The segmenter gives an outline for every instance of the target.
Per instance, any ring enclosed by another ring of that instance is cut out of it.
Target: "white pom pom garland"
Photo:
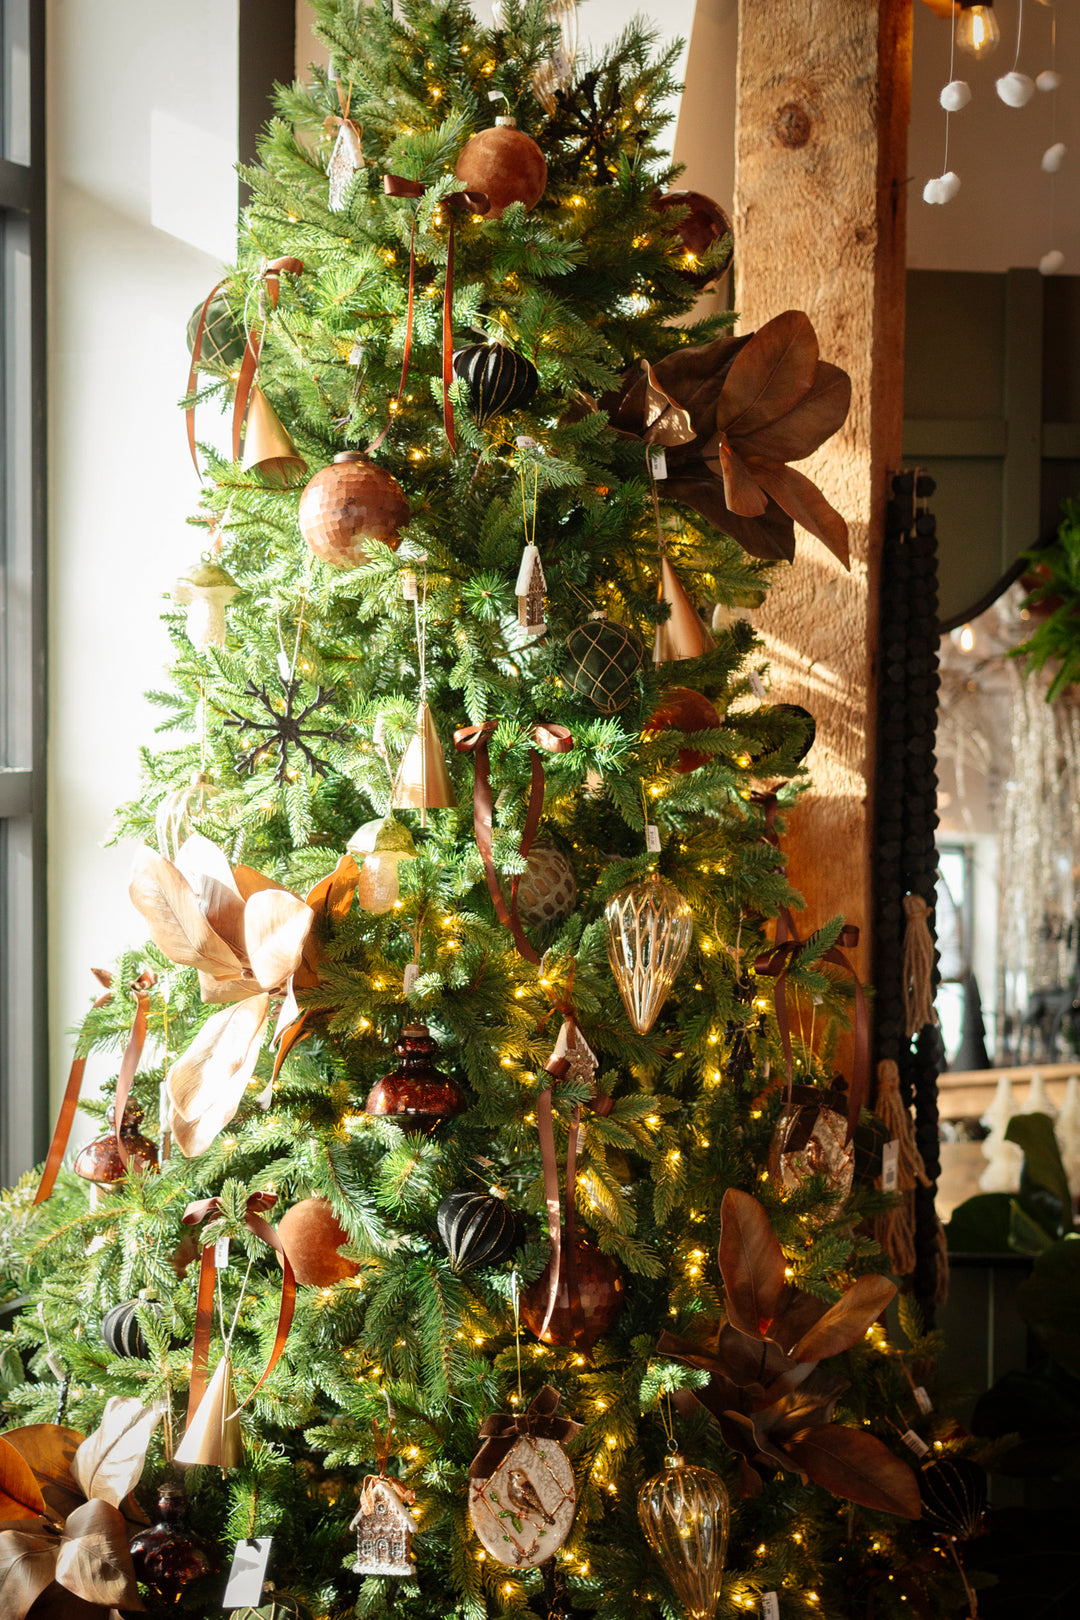
[[[1062,167],[1067,150],[1064,142],[1057,142],[1046,149],[1041,160],[1041,169],[1048,174],[1056,174]]]
[[[963,109],[970,103],[972,95],[970,87],[966,81],[958,79],[951,81],[942,88],[939,98],[940,104],[947,112],[957,112]]]
[[[1064,265],[1065,259],[1063,252],[1055,249],[1048,252],[1041,257],[1039,264],[1039,272],[1044,276],[1054,275],[1060,272]]]
[[[957,195],[961,185],[960,177],[952,170],[943,175],[930,179],[925,183],[922,194],[924,202],[933,205],[942,205],[948,203]]]
[[[1012,70],[996,81],[996,88],[999,98],[1008,106],[1019,108],[1028,104],[1035,92],[1035,84],[1028,75]]]
[[[1057,90],[1061,86],[1062,80],[1061,74],[1050,68],[1039,73],[1035,82],[1039,91],[1049,93]]]

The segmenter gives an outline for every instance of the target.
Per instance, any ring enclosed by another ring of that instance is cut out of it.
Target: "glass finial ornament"
[[[694,914],[674,886],[654,874],[621,890],[608,901],[604,913],[609,961],[633,1028],[639,1035],[649,1032],[669,994],[690,948]]]
[[[356,889],[360,906],[372,914],[383,914],[393,909],[399,898],[399,866],[401,861],[416,859],[416,848],[408,827],[390,815],[364,823],[349,839],[346,848],[356,859],[361,871]]]
[[[128,1170],[142,1173],[158,1170],[158,1149],[154,1142],[142,1135],[139,1128],[144,1117],[144,1109],[136,1102],[130,1099],[125,1106],[119,1134],[128,1157],[126,1166],[122,1158],[113,1129],[85,1145],[75,1159],[74,1172],[101,1190],[110,1189],[123,1180]],[[109,1106],[106,1122],[112,1127],[115,1120],[115,1107]]]
[[[729,1498],[721,1479],[710,1470],[688,1466],[682,1454],[674,1453],[665,1458],[665,1470],[645,1483],[638,1497],[638,1515],[643,1531],[666,1576],[690,1620],[713,1620],[721,1593],[730,1518]]]
[[[196,649],[205,650],[211,647],[225,648],[226,642],[226,627],[225,609],[240,592],[240,587],[224,568],[213,562],[202,562],[176,581],[171,593],[174,602],[186,608],[186,632],[189,640]]]
[[[439,1047],[425,1024],[411,1024],[404,1027],[394,1049],[400,1060],[398,1068],[382,1078],[372,1089],[365,1104],[366,1113],[389,1118],[405,1131],[431,1134],[436,1128],[464,1111],[467,1102],[457,1084],[433,1066]]]

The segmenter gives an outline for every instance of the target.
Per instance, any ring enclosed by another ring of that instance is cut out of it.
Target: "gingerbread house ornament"
[[[369,1476],[364,1483],[357,1512],[349,1527],[357,1533],[357,1573],[367,1576],[415,1578],[416,1571],[411,1552],[411,1539],[419,1527],[409,1505],[414,1499],[413,1493],[388,1476]]]
[[[532,544],[527,544],[524,550],[515,588],[519,612],[519,625],[534,637],[546,633],[545,606],[546,583],[538,548]]]

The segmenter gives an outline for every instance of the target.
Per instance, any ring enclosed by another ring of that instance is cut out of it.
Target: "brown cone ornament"
[[[571,1310],[568,1271],[565,1253],[561,1264],[559,1288],[548,1327],[542,1331],[550,1290],[551,1260],[537,1279],[520,1297],[521,1318],[527,1328],[545,1344],[563,1347],[589,1348],[607,1332],[620,1312],[625,1299],[625,1282],[618,1264],[593,1245],[579,1238],[575,1248],[575,1277],[580,1312]]]
[[[658,587],[658,604],[666,604],[670,610],[668,618],[656,626],[653,658],[656,665],[698,657],[714,647],[713,638],[690,600],[674,567],[665,554],[661,559]]]
[[[458,1085],[434,1066],[434,1059],[440,1048],[424,1024],[405,1025],[394,1049],[400,1060],[398,1068],[382,1078],[370,1092],[365,1105],[366,1113],[389,1118],[405,1131],[432,1134],[440,1125],[466,1110],[466,1100]]]
[[[301,1201],[288,1209],[278,1225],[278,1233],[292,1267],[297,1284],[326,1288],[355,1275],[361,1268],[338,1253],[339,1248],[350,1241],[349,1235],[338,1221],[329,1202],[322,1197],[312,1197]]]
[[[456,177],[469,189],[483,192],[489,200],[488,218],[498,219],[511,203],[521,201],[527,209],[533,208],[543,195],[547,181],[547,164],[540,147],[528,136],[518,129],[512,117],[499,117],[494,127],[479,132],[467,142],[460,155],[455,170]]]
[[[299,503],[298,520],[302,536],[316,557],[333,566],[348,570],[369,561],[364,542],[380,541],[395,551],[400,543],[399,530],[409,519],[409,503],[397,479],[358,450],[338,453],[333,463],[314,475],[306,487]]]
[[[702,694],[686,687],[671,687],[662,694],[658,707],[646,722],[644,730],[648,732],[674,729],[688,734],[721,728],[721,718],[713,703]],[[673,769],[678,774],[685,774],[707,763],[711,755],[691,748],[680,748]]]
[[[400,763],[393,787],[391,803],[394,809],[412,808],[421,810],[453,807],[458,802],[447,770],[443,748],[427,703],[421,702],[417,715],[416,730]]]
[[[296,450],[290,436],[259,386],[255,385],[251,391],[245,425],[244,453],[242,464],[244,471],[258,471],[266,481],[278,487],[285,487],[299,474],[306,470],[306,463]]]

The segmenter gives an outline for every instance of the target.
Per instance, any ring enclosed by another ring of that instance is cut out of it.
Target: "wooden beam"
[[[765,606],[753,617],[767,644],[773,671],[771,700],[801,702],[816,716],[817,740],[807,760],[814,786],[791,816],[786,841],[791,878],[807,900],[807,922],[818,923],[841,911],[862,929],[857,965],[867,977],[870,960],[872,800],[878,572],[888,475],[899,467],[901,454],[907,125],[910,99],[911,0],[815,0],[740,0],[736,148],[735,237],[740,330],[750,331],[787,307],[804,308],[817,328],[823,357],[848,369],[853,379],[852,409],[846,426],[803,467],[849,520],[853,566],[845,573],[820,543],[800,532],[796,564],[778,569]]]

